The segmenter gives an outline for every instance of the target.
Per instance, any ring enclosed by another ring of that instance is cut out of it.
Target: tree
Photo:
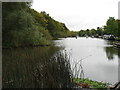
[[[117,21],[118,29],[118,37],[120,37],[120,20],[118,19],[119,20],[115,20]]]
[[[103,35],[103,31],[101,27],[97,27],[96,33],[99,35]]]
[[[2,8],[3,6],[3,11],[2,16],[3,16],[2,20],[3,24],[2,32],[3,38],[3,47],[15,47],[27,45],[33,45],[44,44],[48,44],[48,40],[49,42],[50,38],[49,39],[47,38],[51,36],[47,34],[47,29],[44,33],[45,28],[38,24],[36,24],[36,20],[37,21],[35,17],[33,17],[33,14],[29,13],[33,10],[31,10],[29,5],[28,4],[30,3],[20,2],[13,2],[15,3],[4,2]],[[44,34],[44,37],[41,35]],[[45,36],[47,35],[48,35],[49,36]],[[14,9],[13,7],[14,5]]]
[[[85,37],[86,31],[84,30],[80,30],[79,32],[79,36],[83,37],[84,35]]]
[[[95,29],[91,29],[90,32],[91,37],[92,36],[96,35],[96,30]]]
[[[114,17],[109,17],[109,18],[106,23],[105,32],[108,34],[112,34],[116,36],[118,36],[118,24]]]

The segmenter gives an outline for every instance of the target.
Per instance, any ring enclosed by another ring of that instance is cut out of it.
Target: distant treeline
[[[113,17],[109,17],[109,19],[107,21],[105,26],[101,27],[97,27],[97,29],[93,29],[81,30],[79,32],[79,36],[83,36],[87,35],[90,36],[94,36],[99,35],[97,36],[108,35],[113,35],[117,37],[119,37],[120,35],[120,20],[116,19]]]
[[[63,37],[74,36],[76,35],[76,32],[70,31],[69,30],[65,25],[66,24],[57,21],[52,18],[45,12],[44,11],[39,13],[40,12],[35,11],[35,10],[30,8],[31,4],[32,3],[20,2],[4,2],[2,5],[2,24],[3,24],[2,29],[3,43],[3,47],[15,47],[31,45],[49,45],[51,44],[51,40],[54,39]]]

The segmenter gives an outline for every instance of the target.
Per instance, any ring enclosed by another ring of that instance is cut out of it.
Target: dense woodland
[[[3,47],[17,47],[21,46],[36,45],[50,45],[52,39],[56,39],[62,37],[75,36],[76,32],[70,31],[69,30],[65,25],[66,24],[57,21],[52,18],[45,12],[44,11],[39,13],[40,12],[35,11],[35,10],[30,8],[31,4],[32,3],[18,2],[12,2],[6,3],[6,2],[2,4],[3,10],[2,9],[3,13],[2,11],[3,19],[2,17],[3,25]]]

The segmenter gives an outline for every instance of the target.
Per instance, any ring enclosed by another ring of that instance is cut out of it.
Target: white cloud
[[[33,4],[32,8],[33,8],[39,12],[41,11],[45,11],[50,14],[50,16],[54,18],[54,19],[59,21],[65,23],[67,27],[71,30],[75,30],[77,31],[83,29],[87,29],[87,28],[91,29],[92,28],[96,28],[96,27],[105,25],[106,21],[110,16],[113,17],[118,18],[118,1],[120,0],[33,0]]]

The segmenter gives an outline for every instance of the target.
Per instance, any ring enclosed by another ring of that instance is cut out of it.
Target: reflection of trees
[[[120,48],[118,48],[118,56],[120,62]]]
[[[120,81],[120,47],[118,50],[118,81]]]
[[[114,59],[114,55],[118,55],[118,50],[116,48],[112,47],[105,47],[104,50],[106,51],[106,55],[109,60],[113,60]]]
[[[105,47],[104,49],[106,52],[106,56],[107,56],[109,60],[113,60],[114,59],[114,55],[118,55],[118,81],[120,81],[120,48],[110,47]]]
[[[109,60],[113,60],[114,59],[114,55],[118,55],[118,81],[120,81],[120,48],[109,47],[105,47],[104,49],[106,52],[106,56],[107,56]]]
[[[120,81],[120,48],[109,47],[105,47],[104,49],[106,52],[106,56],[107,56],[109,60],[113,60],[114,59],[114,55],[118,55],[118,81]]]

